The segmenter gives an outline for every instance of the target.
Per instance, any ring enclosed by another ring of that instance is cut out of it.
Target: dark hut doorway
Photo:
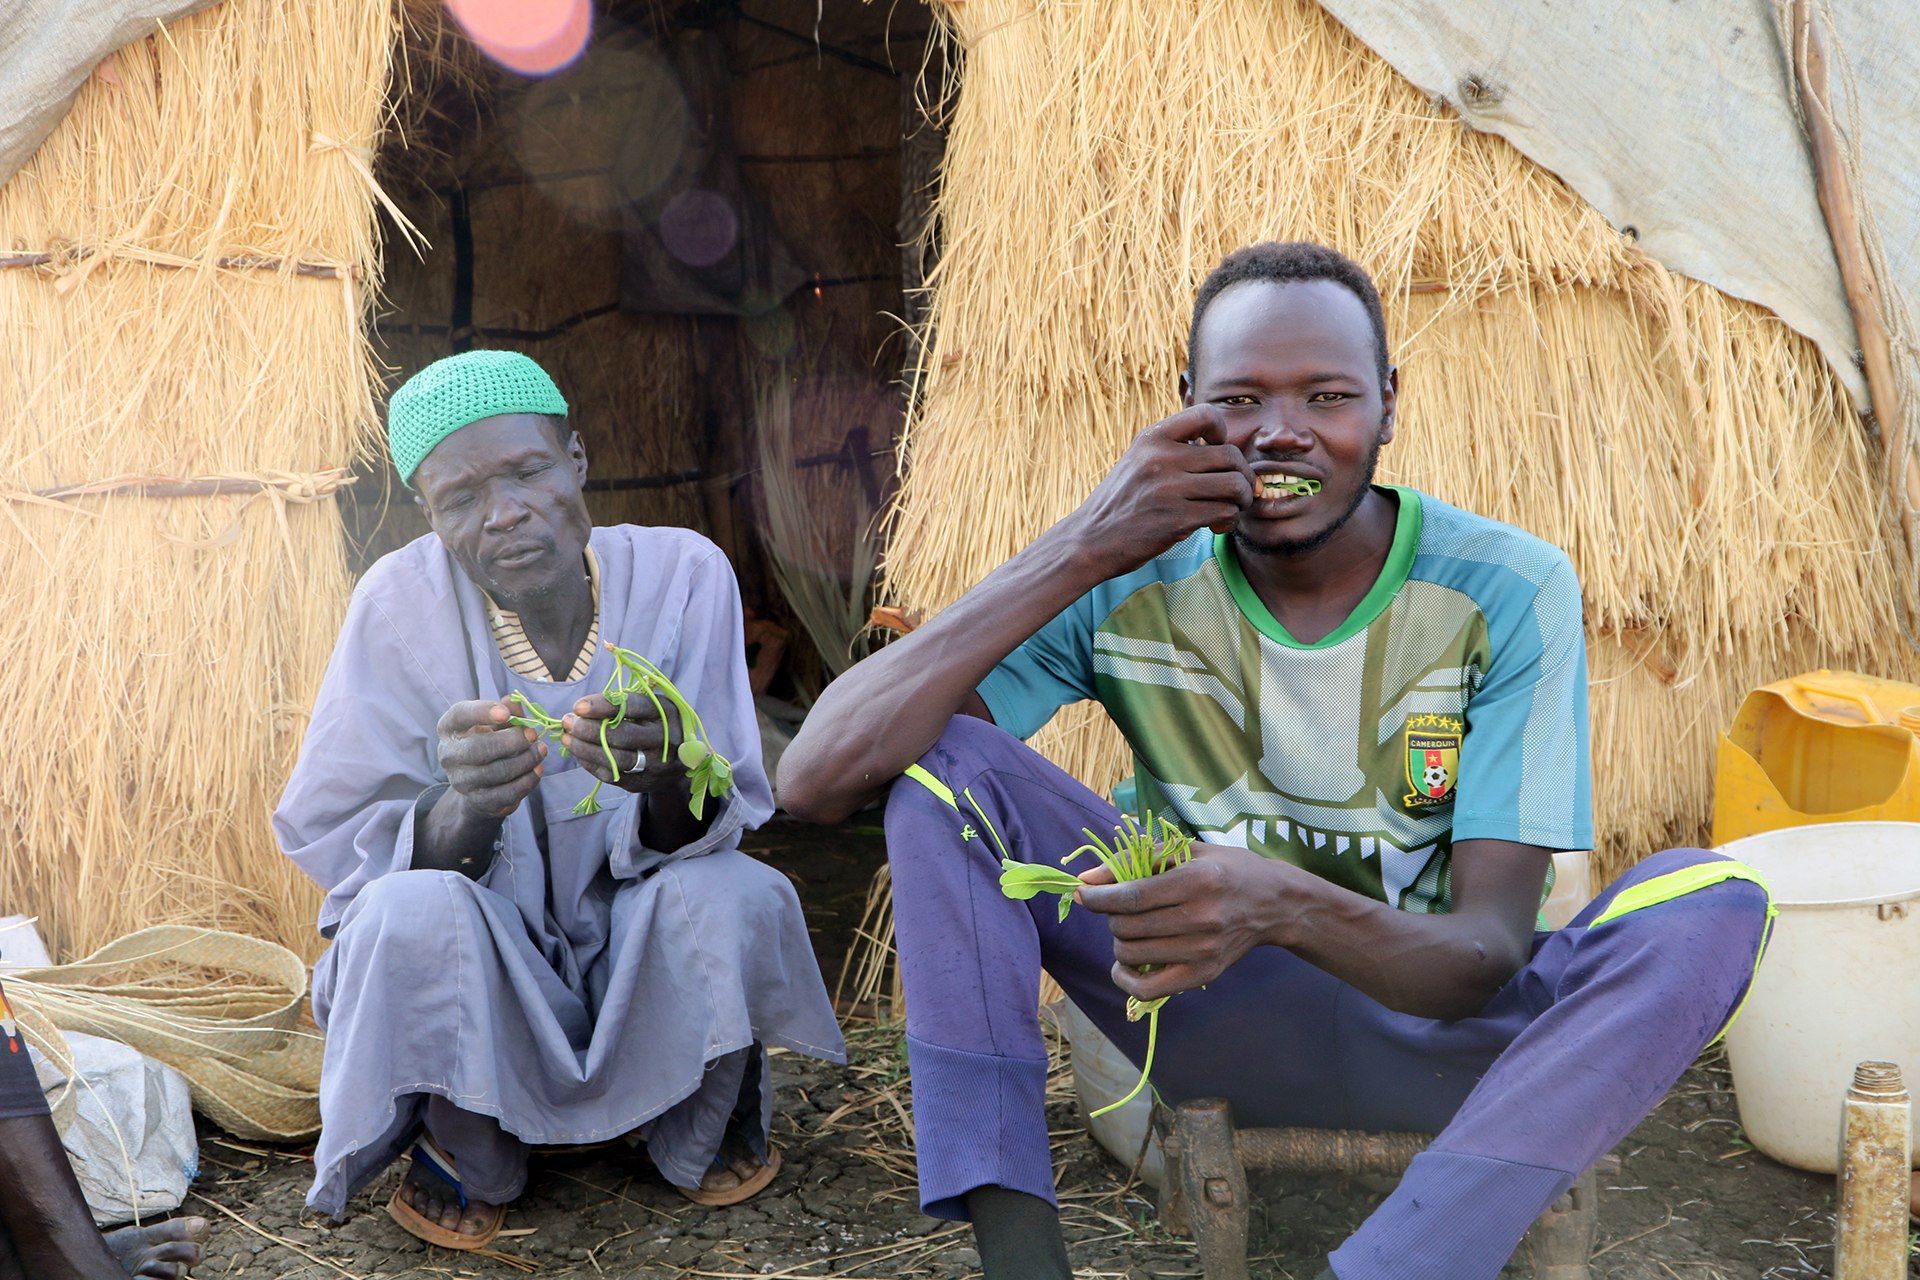
[[[431,3],[417,5],[398,79],[397,127],[381,157],[380,178],[427,243],[416,250],[389,224],[385,291],[369,337],[392,387],[435,359],[474,347],[522,350],[549,370],[567,398],[590,459],[589,503],[597,522],[687,526],[713,539],[732,560],[750,618],[748,644],[756,688],[774,706],[801,707],[859,648],[903,405],[902,374],[922,255],[903,246],[924,226],[937,134],[919,108],[930,17],[920,5],[744,0],[680,4],[617,0],[597,8],[594,35],[582,58],[551,77],[526,78],[489,63]],[[427,531],[409,496],[387,471],[357,484],[346,513],[357,568]]]

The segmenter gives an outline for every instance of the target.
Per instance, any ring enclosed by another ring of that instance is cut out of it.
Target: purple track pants
[[[1331,1256],[1339,1280],[1483,1280],[1497,1275],[1534,1219],[1645,1116],[1739,1007],[1765,937],[1767,898],[1758,885],[1732,879],[1588,928],[1626,886],[1717,855],[1680,848],[1640,863],[1562,930],[1536,935],[1533,958],[1478,1016],[1449,1022],[1396,1013],[1282,948],[1257,948],[1206,988],[1176,995],[1163,1007],[1153,1086],[1168,1103],[1212,1095],[1230,1099],[1237,1124],[1431,1132],[1440,1135],[1360,1229]],[[1123,995],[1111,981],[1112,933],[1100,915],[1077,907],[1060,923],[1052,894],[1021,903],[1000,892],[998,847],[980,819],[989,820],[1015,860],[1052,862],[1119,821],[1116,809],[1003,730],[963,715],[918,763],[953,791],[959,810],[911,777],[895,782],[885,811],[898,949],[905,986],[922,1209],[938,1218],[965,1219],[964,1194],[983,1185],[1005,1186],[1055,1202],[1043,1102],[1046,1062],[1035,997],[1042,968],[1136,1065],[1144,1059],[1146,1024],[1126,1021]]]

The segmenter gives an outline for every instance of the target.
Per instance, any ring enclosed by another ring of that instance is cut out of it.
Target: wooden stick
[[[1886,452],[1888,485],[1898,485],[1903,472],[1905,494],[1900,506],[1901,521],[1910,554],[1920,554],[1916,541],[1915,512],[1920,509],[1920,463],[1910,456],[1905,425],[1897,395],[1889,338],[1880,312],[1879,292],[1864,251],[1842,143],[1830,109],[1829,65],[1819,29],[1813,19],[1810,0],[1793,0],[1791,43],[1796,82],[1814,163],[1818,198],[1826,220],[1849,306],[1855,321],[1872,407]]]
[[[1429,1135],[1397,1132],[1371,1133],[1357,1131],[1279,1128],[1235,1130],[1232,1136],[1235,1153],[1244,1167],[1291,1173],[1401,1173],[1431,1142]]]
[[[316,496],[328,496],[339,488],[354,483],[357,478],[336,470],[310,476],[288,477],[283,481],[272,477],[221,477],[202,480],[189,480],[166,477],[129,477],[36,491],[26,495],[0,494],[0,498],[62,500],[113,494],[161,498],[201,497],[234,494],[253,494],[271,490],[287,491],[288,482],[309,484]]]
[[[360,278],[357,268],[297,261],[291,268],[296,275],[322,279],[339,279],[344,270],[354,279]],[[280,271],[284,264],[284,259],[244,257],[222,257],[214,263],[220,269]],[[48,253],[24,253],[0,256],[0,270],[47,265],[55,261],[55,255]],[[161,261],[137,253],[120,252],[110,255],[142,262],[165,269],[182,269],[199,263]],[[67,256],[81,258],[91,256],[92,250],[80,249]]]
[[[90,490],[82,486],[34,492],[34,496],[59,500],[88,496],[100,496],[108,493],[159,498],[212,496],[258,492],[266,486],[261,482],[240,480],[211,480],[136,484],[112,489]]]

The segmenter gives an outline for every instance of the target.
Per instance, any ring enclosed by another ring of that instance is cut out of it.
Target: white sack
[[[1552,855],[1554,878],[1552,890],[1540,909],[1548,928],[1556,930],[1565,927],[1595,897],[1592,886],[1588,851],[1559,851]]]
[[[33,918],[23,915],[13,915],[0,918],[0,977],[9,969],[48,967],[52,963]]]
[[[114,1040],[66,1031],[81,1078],[76,1119],[61,1138],[96,1224],[103,1226],[127,1222],[160,1214],[179,1208],[198,1169],[197,1143],[186,1081],[177,1071]],[[35,1053],[35,1066],[49,1092],[65,1081],[63,1076]],[[128,1192],[137,1187],[137,1206]]]
[[[1123,1106],[1095,1119],[1090,1113],[1125,1097],[1139,1081],[1140,1071],[1070,1000],[1063,998],[1049,1005],[1069,1041],[1078,1102],[1091,1137],[1128,1170],[1141,1159],[1140,1181],[1157,1190],[1163,1181],[1164,1159],[1158,1142],[1147,1144],[1143,1160],[1140,1153],[1150,1124],[1153,1102],[1151,1089],[1144,1089]]]

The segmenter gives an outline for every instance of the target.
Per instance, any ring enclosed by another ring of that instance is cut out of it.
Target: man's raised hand
[[[506,705],[493,700],[470,700],[452,704],[437,725],[439,761],[453,790],[473,812],[500,819],[512,813],[539,782],[547,749],[535,731],[510,724],[512,713]]]
[[[1117,464],[1069,519],[1082,543],[1109,565],[1108,577],[1128,572],[1170,549],[1200,528],[1230,533],[1240,513],[1254,502],[1258,482],[1239,448],[1226,442],[1224,413],[1215,405],[1204,404],[1190,407],[1141,431]]]
[[[579,699],[570,714],[562,717],[563,732],[559,743],[594,777],[632,793],[651,793],[683,788],[687,773],[675,751],[684,735],[675,725],[671,738],[651,700],[637,692],[628,699],[624,716],[614,725],[615,708],[607,698],[597,695]],[[605,746],[602,746],[601,726],[605,725]]]

